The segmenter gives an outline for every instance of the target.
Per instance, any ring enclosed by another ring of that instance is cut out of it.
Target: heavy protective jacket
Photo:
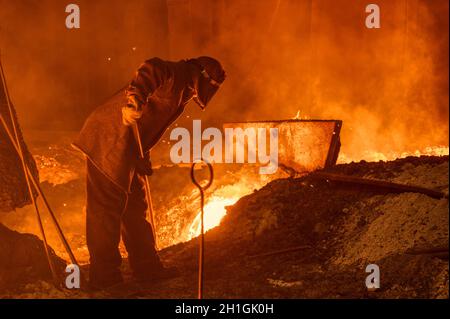
[[[185,61],[173,62],[164,61],[158,58],[153,58],[141,65],[128,88],[121,91],[104,104],[95,109],[86,121],[80,133],[73,146],[82,151],[103,174],[124,191],[129,192],[131,181],[134,174],[135,164],[139,154],[131,128],[126,126],[122,122],[121,108],[133,97],[142,103],[143,114],[138,124],[144,151],[149,151],[158,141],[165,131],[182,113],[187,103],[192,97],[192,91],[189,87],[192,81],[192,77],[189,66]]]

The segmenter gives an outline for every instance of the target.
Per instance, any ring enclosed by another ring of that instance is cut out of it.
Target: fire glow
[[[221,222],[227,213],[226,207],[234,205],[241,198],[251,193],[256,189],[260,188],[276,177],[272,175],[265,175],[253,174],[248,173],[241,176],[240,181],[230,184],[225,184],[217,188],[210,196],[206,198],[204,209],[204,233],[220,225]],[[182,241],[188,241],[200,235],[201,231],[201,212],[198,208],[187,230],[185,239]]]
[[[341,152],[338,159],[338,164],[349,163],[353,161],[359,162],[357,161],[364,160],[370,162],[387,161],[405,158],[409,156],[413,156],[417,157],[424,156],[445,156],[449,155],[449,146],[429,146],[421,150],[398,152],[390,152],[368,151],[370,150],[363,151],[359,158],[353,158]]]
[[[219,225],[223,218],[226,214],[226,206],[230,206],[234,204],[239,200],[239,196],[225,198],[218,196],[213,196],[204,207],[204,230],[205,232]],[[189,240],[196,237],[200,235],[201,231],[201,211],[199,211],[193,221],[189,230],[188,238]]]

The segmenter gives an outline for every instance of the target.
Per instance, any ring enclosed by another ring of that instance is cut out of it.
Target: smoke
[[[14,1],[0,0],[0,48],[12,99],[17,108],[19,119],[25,128],[56,130],[79,129],[88,115],[94,108],[121,88],[130,80],[138,66],[147,58],[153,56],[164,56],[167,52],[167,8],[165,0],[95,0],[77,0],[70,2],[62,0],[20,0]],[[76,3],[80,9],[81,29],[67,29],[65,22],[67,15],[65,8],[70,3]]]
[[[377,1],[381,9],[381,29],[366,29],[365,24],[367,1],[286,0],[245,1],[239,0],[210,2],[195,0],[189,11],[182,7],[169,6],[169,12],[183,9],[190,24],[178,20],[170,22],[172,43],[178,43],[178,37],[191,38],[194,45],[189,48],[171,45],[171,53],[190,55],[210,54],[220,59],[228,72],[228,79],[209,110],[203,116],[214,122],[293,118],[299,110],[301,118],[326,119],[342,119],[344,123],[342,134],[342,152],[352,159],[361,159],[369,152],[411,152],[432,145],[448,145],[448,2],[407,0]],[[203,30],[212,30],[206,37]],[[183,15],[172,13],[178,18]],[[186,32],[186,25],[192,26]]]
[[[76,0],[81,10],[81,30],[67,30],[64,23],[66,1],[58,0],[0,0],[0,45],[13,101],[16,105],[20,121],[25,128],[53,129],[79,129],[93,108],[128,82],[139,64],[149,57],[157,56],[174,60],[209,54],[222,61],[229,76],[205,113],[192,106],[177,124],[190,127],[192,118],[201,118],[206,123],[219,126],[222,122],[293,118],[299,110],[301,118],[342,119],[344,123],[342,134],[342,152],[354,159],[363,158],[366,151],[389,152],[413,151],[432,145],[448,145],[448,0],[377,0],[381,9],[381,29],[366,29],[365,24],[367,0],[260,0],[132,0]]]

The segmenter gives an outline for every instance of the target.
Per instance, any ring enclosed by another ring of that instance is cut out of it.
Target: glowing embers
[[[207,202],[204,208],[204,230],[205,232],[219,225],[221,221],[226,214],[226,206],[230,206],[236,203],[239,198],[238,196],[229,198],[225,198],[217,196],[212,196]],[[188,235],[188,240],[196,237],[200,235],[201,229],[201,211],[199,211],[193,221],[190,227]]]
[[[409,156],[413,156],[417,157],[424,156],[445,156],[449,155],[449,146],[428,146],[421,150],[409,151],[398,152],[394,151],[389,151],[385,152],[373,150],[368,150],[358,151],[351,154],[343,153],[341,152],[338,159],[338,164],[342,164],[364,160],[368,162],[389,161],[408,157]]]

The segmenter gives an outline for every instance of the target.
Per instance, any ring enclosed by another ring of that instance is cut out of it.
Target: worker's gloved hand
[[[124,125],[129,126],[135,125],[137,120],[141,118],[142,116],[142,111],[137,108],[133,106],[128,105],[123,107],[122,108],[122,121]]]
[[[140,175],[144,175],[151,176],[153,172],[152,167],[151,161],[149,156],[148,154],[148,152],[144,158],[139,158],[136,163],[136,172]]]

